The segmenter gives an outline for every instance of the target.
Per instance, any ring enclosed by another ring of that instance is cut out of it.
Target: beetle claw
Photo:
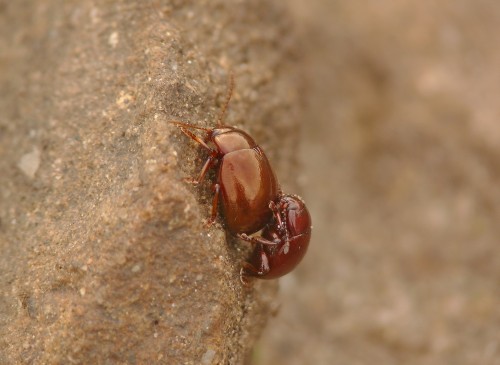
[[[208,228],[212,227],[215,223],[215,220],[207,219],[209,220],[205,220],[204,225],[203,223],[204,228]]]
[[[253,282],[252,278],[247,274],[246,275],[244,267],[241,267],[240,272],[240,280],[243,285],[244,286],[248,288],[250,287],[252,282]]]
[[[241,234],[237,234],[237,237],[245,241],[250,241],[250,237],[247,234],[243,233]]]
[[[191,177],[187,177],[183,179],[184,181],[184,182],[194,185],[198,185],[199,183],[200,182],[196,179]]]

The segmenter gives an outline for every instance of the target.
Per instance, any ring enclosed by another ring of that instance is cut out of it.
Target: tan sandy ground
[[[281,281],[282,305],[278,318],[271,322],[255,354],[255,364],[319,365],[362,364],[500,364],[500,47],[500,3],[493,1],[394,2],[388,0],[369,2],[319,0],[304,2],[296,0],[292,7],[306,40],[305,53],[312,91],[307,97],[309,108],[303,123],[304,145],[300,155],[305,167],[298,174],[314,218],[314,235],[309,254],[298,271]]]

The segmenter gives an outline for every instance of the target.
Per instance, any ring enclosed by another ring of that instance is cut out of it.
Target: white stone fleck
[[[201,361],[202,365],[208,365],[212,364],[213,361],[216,354],[216,351],[212,349],[209,348],[204,354],[201,359]]]
[[[23,173],[30,178],[33,179],[40,165],[41,154],[40,150],[36,147],[34,147],[33,151],[22,156],[19,162],[18,161],[18,166]]]
[[[119,33],[115,31],[116,32],[111,33],[108,39],[108,43],[114,48],[118,45],[119,41]]]
[[[127,108],[134,99],[134,96],[131,94],[124,92],[126,91],[121,91],[119,96],[116,101],[117,106],[121,109],[123,109]]]

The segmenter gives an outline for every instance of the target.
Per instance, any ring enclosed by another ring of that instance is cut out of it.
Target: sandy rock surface
[[[243,288],[238,277],[240,262],[247,256],[246,245],[226,235],[220,224],[206,230],[202,221],[209,215],[211,200],[210,183],[193,189],[182,178],[197,174],[203,163],[203,152],[167,121],[175,119],[212,127],[224,100],[230,71],[235,73],[236,85],[226,121],[244,128],[260,142],[285,183],[296,151],[292,148],[297,138],[297,67],[293,36],[284,11],[263,1],[153,1],[83,2],[75,3],[54,0],[42,2],[0,2],[0,364],[238,364],[244,361],[274,306],[277,282],[260,282],[250,289]],[[280,138],[282,149],[273,143]]]

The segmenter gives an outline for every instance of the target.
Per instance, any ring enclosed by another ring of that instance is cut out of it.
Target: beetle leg
[[[288,232],[287,228],[286,223],[282,218],[282,214],[287,207],[287,206],[282,203],[281,201],[279,205],[278,205],[273,201],[272,200],[269,204],[269,208],[272,210],[274,218],[275,225],[277,229],[280,233],[280,236],[285,236],[285,239],[288,243]]]
[[[242,284],[246,287],[249,287],[250,285],[251,280],[250,279],[250,275],[246,274],[244,268],[243,270],[243,266],[240,270],[240,280]]]
[[[240,271],[240,280],[244,285],[248,286],[249,282],[248,277],[257,277],[264,276],[270,271],[269,262],[266,254],[262,248],[260,250],[260,266],[258,269],[248,262],[244,262]]]
[[[212,156],[209,156],[200,172],[200,173],[197,179],[192,178],[185,178],[185,181],[192,184],[199,184],[204,178],[207,172],[215,163],[217,159],[215,155],[210,155]]]
[[[252,266],[252,265],[247,262],[243,262],[240,271],[240,280],[242,284],[248,287],[251,281],[250,277],[258,277],[259,275],[258,270]]]
[[[215,221],[217,216],[217,211],[220,188],[220,186],[217,182],[213,187],[214,193],[212,204],[211,219],[207,222],[207,226],[211,226]]]
[[[278,207],[274,201],[272,201],[269,203],[269,207],[273,213],[275,219],[278,227],[283,227],[283,225],[279,208]]]
[[[272,245],[276,245],[281,243],[281,240],[273,241],[271,241],[260,236],[248,236],[248,235],[244,233],[242,234],[238,234],[237,236],[241,239],[245,241],[249,242],[253,244]]]

